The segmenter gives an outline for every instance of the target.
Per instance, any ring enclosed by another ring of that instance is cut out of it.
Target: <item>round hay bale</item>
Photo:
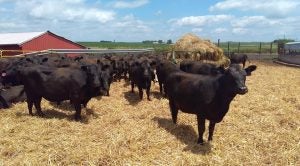
[[[176,54],[180,54],[179,55],[174,57],[178,58],[182,58],[186,59],[187,58],[198,61],[206,61],[209,63],[215,63],[219,65],[226,66],[228,66],[230,61],[229,60],[224,54],[222,49],[218,47],[209,40],[205,40],[191,33],[188,33],[180,38],[174,45],[173,48],[173,52],[174,50]],[[186,55],[184,56],[181,55]]]

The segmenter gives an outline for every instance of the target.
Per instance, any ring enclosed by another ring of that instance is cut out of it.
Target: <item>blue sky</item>
[[[300,40],[300,0],[212,0],[208,1],[204,0],[53,0],[49,1],[43,0],[0,0],[0,33],[15,32],[25,32],[44,31],[48,30],[72,40],[77,41],[89,41],[112,40],[120,41],[165,40],[171,39],[175,41],[184,34],[192,32],[201,37],[215,41],[220,38],[223,41],[272,41],[276,39],[285,37]]]

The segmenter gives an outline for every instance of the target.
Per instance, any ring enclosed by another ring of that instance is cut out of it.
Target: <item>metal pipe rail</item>
[[[152,52],[155,50],[152,48],[148,48],[146,49],[51,49],[47,50],[48,52],[55,53],[68,53],[72,54],[72,53],[76,54],[81,53],[133,53],[142,52],[140,53],[147,52]]]
[[[115,53],[139,53],[152,52],[155,50],[152,48],[149,48],[145,49],[51,49],[40,51],[25,51],[28,53],[18,54],[20,55],[8,56],[3,55],[3,52],[11,51],[16,51],[23,52],[19,50],[0,50],[0,58],[9,57],[22,57],[30,55],[36,55],[36,56],[48,54],[52,53],[71,54],[96,54]]]

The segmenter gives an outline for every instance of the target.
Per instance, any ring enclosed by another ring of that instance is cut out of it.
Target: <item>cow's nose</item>
[[[95,84],[92,86],[97,87],[101,86],[101,81],[100,83],[99,79],[95,79],[93,83]]]
[[[248,92],[248,88],[245,86],[239,88],[239,92],[240,94],[244,94]]]

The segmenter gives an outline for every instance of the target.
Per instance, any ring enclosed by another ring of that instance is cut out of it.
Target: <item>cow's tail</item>
[[[1,94],[0,97],[0,101],[2,104],[3,108],[9,108],[10,107],[10,103],[4,99],[4,96],[3,98]]]
[[[250,64],[251,62],[248,56],[246,54],[246,59],[247,59]]]

